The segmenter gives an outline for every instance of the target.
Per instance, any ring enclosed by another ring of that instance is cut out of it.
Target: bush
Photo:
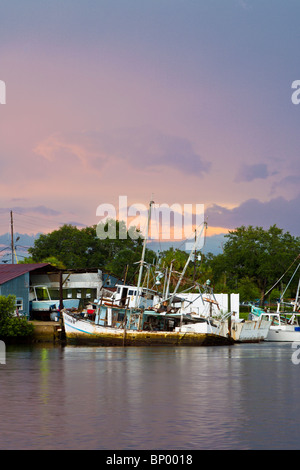
[[[12,317],[0,322],[0,337],[12,337],[29,336],[33,334],[34,326],[28,322],[25,318]]]
[[[27,322],[27,319],[14,316],[15,312],[15,296],[11,295],[6,296],[0,296],[0,337],[13,337],[28,336],[32,334],[34,329],[33,325]]]

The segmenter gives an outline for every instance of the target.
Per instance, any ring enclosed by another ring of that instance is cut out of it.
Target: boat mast
[[[186,270],[191,259],[194,254],[195,251],[198,244],[198,241],[203,231],[206,226],[206,222],[204,222],[203,226],[199,234],[196,238],[194,245],[191,251],[187,261],[181,274],[175,289],[170,299],[169,304],[171,304],[174,298],[179,287],[184,276]]]
[[[294,308],[294,312],[296,311],[298,302],[299,295],[300,285],[300,276],[299,279],[297,290],[295,301]]]
[[[147,227],[146,234],[144,241],[142,253],[142,257],[140,263],[139,275],[138,280],[136,297],[135,302],[135,308],[139,307],[138,306],[139,299],[140,295],[140,288],[143,270],[144,261],[146,246],[147,241],[148,237],[149,228],[151,215],[151,207],[153,203],[154,205],[154,201],[150,201],[150,203],[148,213]]]

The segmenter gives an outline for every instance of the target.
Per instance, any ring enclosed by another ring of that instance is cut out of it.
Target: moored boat
[[[101,305],[96,314],[95,321],[91,321],[74,314],[69,313],[65,310],[62,311],[66,338],[69,343],[82,344],[96,344],[104,346],[200,346],[222,346],[234,344],[232,338],[215,333],[210,330],[208,323],[204,321],[199,323],[197,331],[188,331],[183,327],[189,322],[193,323],[193,319],[183,315],[162,313],[158,313],[153,310],[131,309],[124,309],[117,307]]]
[[[258,316],[260,321],[268,321],[270,325],[268,333],[265,341],[276,342],[300,342],[300,312],[267,312],[258,308],[253,307],[252,310],[253,315]]]
[[[268,334],[265,341],[276,342],[300,342],[300,304],[299,300],[300,284],[300,276],[299,278],[296,296],[295,300],[292,302],[284,302],[283,298],[288,286],[290,285],[291,281],[300,267],[300,262],[296,268],[290,280],[281,296],[277,305],[277,311],[273,312],[253,306],[251,308],[252,317],[257,319],[257,321],[265,320],[269,321],[270,326]],[[300,258],[300,255],[299,255],[294,262]]]

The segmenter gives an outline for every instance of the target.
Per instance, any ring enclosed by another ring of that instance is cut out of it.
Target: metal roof
[[[55,271],[58,269],[47,263],[37,263],[35,264],[0,264],[0,285],[1,285],[9,281],[29,272],[37,270],[45,271],[46,266],[48,271]]]

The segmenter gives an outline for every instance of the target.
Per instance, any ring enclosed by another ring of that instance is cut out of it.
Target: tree
[[[0,296],[0,322],[1,322],[12,316],[15,310],[15,306],[16,298],[14,295],[9,295],[7,296]]]
[[[240,301],[247,301],[259,298],[260,296],[260,291],[255,282],[256,281],[252,279],[247,276],[241,278],[238,282],[237,290],[240,295]]]
[[[59,229],[47,234],[42,234],[36,239],[33,247],[28,250],[33,262],[49,262],[59,267],[70,269],[78,269],[99,268],[103,270],[111,272],[122,278],[126,268],[129,265],[129,274],[133,276],[135,267],[131,265],[140,260],[142,251],[143,241],[141,234],[138,230],[132,227],[128,232],[124,221],[108,220],[106,223],[98,224],[98,226],[87,227],[80,229],[71,225],[64,225]],[[146,250],[146,257],[155,257],[155,253]],[[105,234],[113,235],[110,231],[112,226],[114,227],[113,237],[104,238]],[[100,239],[98,235],[101,231],[103,238]]]
[[[262,227],[242,226],[230,232],[226,236],[228,240],[225,244],[223,254],[217,256],[213,263],[219,277],[225,274],[227,285],[231,288],[237,290],[242,279],[251,279],[254,284],[259,288],[261,296],[261,302],[264,302],[265,294],[292,264],[300,253],[300,238],[292,236],[289,232],[286,232],[274,225],[265,231]]]

